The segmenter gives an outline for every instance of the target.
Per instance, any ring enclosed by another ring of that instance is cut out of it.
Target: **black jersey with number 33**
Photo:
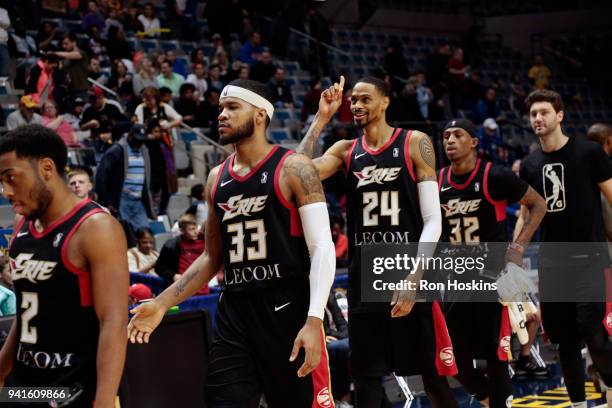
[[[350,294],[349,299],[353,311],[369,309],[366,304],[359,304],[361,279],[361,246],[375,244],[406,244],[410,242],[418,242],[423,228],[423,223],[418,200],[414,166],[410,158],[409,146],[411,131],[397,128],[385,145],[376,150],[369,149],[364,135],[353,141],[346,158],[347,182],[347,209],[349,248],[349,256],[351,260],[351,272],[349,277]]]
[[[96,381],[96,358],[99,329],[99,324],[94,308],[90,271],[77,268],[68,260],[68,242],[81,223],[94,214],[105,211],[102,207],[88,200],[83,200],[66,215],[42,231],[38,231],[32,222],[23,221],[17,229],[9,250],[11,273],[16,292],[18,310],[16,324],[18,345],[11,376],[14,384],[21,386],[71,386],[77,383],[84,387],[87,395],[93,399]]]
[[[285,158],[294,152],[276,145],[263,160],[247,174],[243,176],[236,174],[233,169],[235,155],[231,155],[220,167],[212,194],[212,198],[221,229],[221,235],[225,272],[225,290],[244,290],[269,287],[290,280],[303,280],[308,278],[310,262],[298,211],[295,205],[287,201],[282,194],[280,187],[280,171]]]

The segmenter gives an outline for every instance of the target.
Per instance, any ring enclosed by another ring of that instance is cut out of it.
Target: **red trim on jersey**
[[[510,323],[508,307],[503,305],[502,312],[501,323],[500,328],[498,342],[497,356],[500,361],[508,361],[508,355],[510,348],[511,336],[512,332]]]
[[[213,205],[215,201],[215,195],[219,181],[224,170],[225,166],[227,162],[227,158],[221,165],[217,174],[216,177],[211,193],[211,198]]]
[[[446,167],[440,169],[440,171],[438,179],[438,183],[439,191],[440,191],[443,181],[444,175],[445,169],[446,171]]]
[[[497,201],[492,198],[489,193],[488,188],[488,176],[492,163],[488,162],[486,165],[484,174],[483,185],[484,183],[483,190],[486,200],[493,205],[495,209],[496,215],[496,221],[500,222],[506,219],[506,213],[507,201],[505,200],[501,201]]]
[[[80,292],[81,304],[84,307],[93,306],[93,297],[92,290],[91,271],[76,267],[69,259],[68,254],[68,244],[71,238],[81,224],[92,215],[106,211],[101,208],[96,208],[86,213],[75,225],[70,231],[66,237],[62,245],[61,256],[62,261],[68,270],[78,276]]]
[[[360,138],[355,138],[357,139],[354,139],[347,153],[346,162],[345,160],[346,170],[347,174],[348,174],[350,167],[350,165],[352,154],[356,146],[359,139]]]
[[[362,142],[362,146],[364,150],[372,155],[377,155],[383,153],[395,140],[399,134],[401,130],[401,129],[397,127],[392,136],[381,148],[374,150],[368,147],[367,145],[365,136],[362,136],[361,140]]]
[[[326,346],[325,335],[323,328],[321,328],[320,336],[321,338],[321,346],[322,350],[320,362],[316,368],[312,371],[313,393],[313,397],[312,408],[335,408],[334,400],[332,395],[330,370],[329,365],[329,359]]]
[[[274,146],[270,151],[254,168],[249,171],[249,173],[244,176],[239,175],[233,171],[234,160],[237,153],[234,153],[228,158],[229,162],[229,167],[228,169],[231,177],[240,182],[245,182],[262,167],[273,154],[278,150],[279,146]]]
[[[462,184],[459,185],[455,183],[451,180],[451,176],[452,172],[451,170],[448,171],[447,176],[447,180],[449,184],[453,187],[458,190],[462,190],[464,189],[472,182],[478,171],[481,163],[481,159],[478,159],[476,164],[469,177],[467,181]]]
[[[34,222],[30,222],[29,227],[31,233],[33,237],[38,239],[43,237],[47,235],[64,222],[71,217],[84,206],[92,201],[88,198],[81,201],[71,209],[68,213],[56,220],[51,223],[47,228],[40,232],[36,230],[34,226]]]
[[[274,187],[275,193],[277,197],[283,206],[287,208],[290,212],[290,232],[291,236],[303,236],[303,230],[298,210],[295,205],[288,200],[283,194],[280,187],[280,172],[283,164],[286,158],[295,152],[290,150],[285,153],[279,162],[275,170],[274,177]]]
[[[404,149],[404,153],[406,165],[410,175],[412,179],[416,182],[415,172],[413,166],[414,168],[410,155],[410,138],[412,135],[412,130],[408,130],[406,135]]]

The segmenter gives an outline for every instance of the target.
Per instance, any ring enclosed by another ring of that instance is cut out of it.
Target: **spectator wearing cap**
[[[146,3],[143,9],[143,13],[139,15],[137,19],[142,25],[145,36],[150,38],[159,37],[160,33],[159,31],[161,27],[160,22],[155,13],[154,7],[152,3]]]
[[[16,312],[16,297],[13,288],[8,256],[0,255],[0,316],[5,316],[14,315]]]
[[[198,62],[194,64],[194,72],[187,77],[186,82],[194,85],[196,90],[195,93],[197,98],[202,101],[204,100],[204,96],[208,88],[207,76],[206,69],[206,65],[202,62]]]
[[[479,155],[483,158],[493,162],[494,163],[506,163],[508,156],[508,151],[499,132],[499,127],[496,121],[492,118],[487,118],[477,133],[479,141]]]
[[[167,285],[171,285],[174,281],[178,280],[191,264],[204,252],[205,248],[203,233],[198,231],[198,225],[194,216],[190,214],[184,214],[179,218],[178,223],[180,231],[180,235],[167,241],[163,246],[156,264],[155,269],[156,273],[165,280]],[[197,294],[201,295],[210,293],[207,283]]]
[[[19,108],[7,116],[6,123],[8,130],[13,130],[20,126],[34,124],[43,125],[42,117],[34,111],[39,107],[30,95],[25,95],[20,99]]]
[[[91,130],[91,137],[98,152],[104,152],[112,143],[112,136],[113,128],[116,124],[127,121],[127,118],[122,114],[121,110],[116,103],[111,103],[106,98],[102,89],[98,87],[93,87],[89,96],[91,104],[84,109],[82,118],[80,124],[80,130]]]
[[[64,120],[64,116],[58,114],[58,109],[56,104],[53,100],[48,100],[42,104],[42,118],[44,126],[55,131],[63,140],[67,147],[70,146],[74,147],[80,145],[74,134],[72,126]]]
[[[212,48],[212,52],[209,56],[209,58],[211,58],[216,55],[220,52],[225,52],[225,49],[223,43],[223,38],[221,34],[217,33],[214,33],[211,38]]]
[[[81,199],[90,198],[94,198],[93,181],[93,174],[92,170],[88,167],[84,166],[77,166],[70,170],[67,177],[68,181],[68,185],[71,190],[75,195]]]
[[[128,297],[129,297],[128,301],[129,307],[143,301],[153,299],[153,293],[149,287],[142,283],[135,283],[129,287],[128,292]]]
[[[150,188],[151,174],[151,165],[147,148],[144,144],[147,140],[147,133],[142,125],[134,125],[127,135],[109,148],[102,158],[96,172],[95,187],[100,204],[107,207],[114,213],[118,213],[121,219],[127,221],[134,231],[149,225],[147,217],[155,219],[155,214],[152,204],[152,197]]]
[[[68,90],[70,99],[78,97],[86,98],[89,87],[89,83],[87,79],[88,71],[88,58],[86,53],[77,47],[77,37],[72,33],[68,33],[63,36],[61,44],[64,51],[50,51],[61,59],[67,60],[64,64],[64,70],[70,79],[68,86]]]
[[[136,247],[130,248],[127,255],[128,259],[128,267],[130,272],[135,272],[149,274],[155,276],[159,276],[155,273],[154,268],[160,253],[155,250],[155,241],[152,230],[146,226],[137,230],[135,234],[137,243]]]
[[[166,87],[170,89],[175,96],[179,95],[180,86],[182,85],[185,80],[183,76],[173,71],[173,66],[172,62],[168,60],[164,60],[161,65],[161,74],[157,77],[157,81],[160,87]]]
[[[237,57],[238,60],[249,65],[253,65],[253,64],[261,59],[261,55],[264,50],[264,48],[261,43],[261,34],[256,31],[251,33],[249,40],[245,41],[245,42],[239,50]]]
[[[48,99],[53,100],[53,93],[55,86],[54,78],[53,75],[58,65],[58,61],[57,56],[50,54],[44,54],[30,70],[25,87],[25,94],[30,95],[37,104],[41,104]]]

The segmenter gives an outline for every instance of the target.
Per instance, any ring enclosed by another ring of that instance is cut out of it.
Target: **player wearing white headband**
[[[266,129],[273,115],[273,108],[268,98],[266,85],[250,80],[236,80],[223,89],[220,100],[219,129],[220,143],[234,145],[236,152],[209,173],[205,194],[209,209],[206,230],[207,252],[198,258],[181,278],[152,302],[139,306],[129,328],[131,342],[146,342],[168,308],[181,302],[196,292],[212,278],[223,265],[225,272],[224,289],[220,297],[216,318],[216,336],[210,352],[206,391],[207,407],[258,407],[261,394],[265,395],[268,406],[272,408],[288,407],[311,408],[316,400],[320,406],[333,407],[329,379],[329,372],[322,321],[326,303],[335,273],[335,252],[330,230],[327,208],[320,180],[310,159],[266,141]]]

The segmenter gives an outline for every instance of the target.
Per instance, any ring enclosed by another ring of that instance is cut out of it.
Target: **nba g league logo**
[[[545,164],[542,169],[543,187],[544,196],[548,212],[554,212],[563,211],[566,207],[564,175],[564,167],[562,163]]]

